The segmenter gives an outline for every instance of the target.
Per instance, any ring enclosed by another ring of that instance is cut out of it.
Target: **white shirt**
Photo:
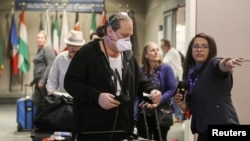
[[[57,55],[52,65],[49,73],[46,87],[48,92],[53,92],[57,91],[62,92],[66,92],[64,88],[64,81],[65,75],[67,71],[69,65],[71,61],[71,57],[70,59],[68,51],[64,51]]]
[[[115,73],[115,70],[116,68],[120,76],[120,77],[122,81],[122,56],[121,54],[116,58],[109,57],[110,68],[111,67],[113,69],[114,73]],[[116,95],[119,96],[120,94],[121,88],[118,78],[116,84],[117,82],[117,91]],[[115,75],[117,74],[113,74]]]
[[[171,47],[168,51],[168,52],[165,53],[163,57],[163,62],[169,64],[172,68],[174,72],[175,77],[176,77],[180,80],[182,80],[183,69],[182,67],[181,58],[179,53],[178,50],[174,49],[176,48]]]

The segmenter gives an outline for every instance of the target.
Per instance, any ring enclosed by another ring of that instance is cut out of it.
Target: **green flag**
[[[24,10],[21,11],[20,22],[20,28],[18,44],[19,44],[19,51],[18,66],[21,71],[25,73],[28,73],[29,69],[30,69],[29,54],[28,46],[27,41],[27,34],[26,23],[25,19]]]
[[[67,12],[64,8],[62,18],[62,22],[60,34],[60,49],[59,47],[60,51],[65,51],[67,49],[66,44],[64,40],[66,37],[67,39],[68,33],[68,25],[67,16]]]
[[[44,30],[43,25],[43,19],[42,21],[43,17],[41,12],[40,17],[40,22],[39,27],[39,31]]]
[[[90,34],[96,31],[96,24],[95,13],[93,11],[92,14],[91,25]]]
[[[53,25],[53,48],[57,55],[59,52],[59,46],[60,32],[59,34],[60,30],[58,19],[58,15],[56,10],[56,12],[55,19]]]

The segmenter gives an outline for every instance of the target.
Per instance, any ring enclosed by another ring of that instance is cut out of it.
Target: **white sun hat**
[[[71,30],[70,31],[67,37],[67,38],[64,39],[65,43],[71,45],[77,46],[81,46],[85,44],[85,40],[83,39],[83,35],[81,31]]]

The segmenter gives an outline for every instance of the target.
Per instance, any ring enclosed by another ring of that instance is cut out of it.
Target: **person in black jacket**
[[[134,128],[134,102],[136,96],[143,97],[142,91],[150,95],[145,95],[144,99],[149,102],[154,103],[155,107],[158,105],[161,99],[161,92],[155,88],[149,80],[145,78],[132,52],[132,48],[130,38],[133,33],[133,22],[126,13],[121,12],[112,15],[103,27],[104,37],[100,39],[97,39],[83,46],[75,55],[70,64],[65,76],[64,83],[64,88],[74,99],[73,109],[74,111],[74,133],[78,141],[86,140],[89,141],[118,141],[130,138]]]
[[[179,89],[174,97],[174,101],[184,112],[192,114],[191,123],[191,129],[193,133],[198,133],[198,141],[208,141],[208,125],[215,124],[239,124],[237,113],[232,103],[231,94],[231,90],[233,86],[233,80],[232,73],[234,68],[242,65],[243,58],[223,58],[217,57],[217,49],[215,40],[210,36],[203,33],[199,33],[193,38],[189,44],[187,52],[185,61],[184,68],[183,80],[187,82],[189,86],[186,96],[181,95]]]

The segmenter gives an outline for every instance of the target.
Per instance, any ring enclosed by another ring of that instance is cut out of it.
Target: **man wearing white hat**
[[[64,88],[64,78],[69,65],[76,52],[84,45],[85,41],[83,38],[83,35],[81,31],[79,31],[71,30],[68,35],[66,39],[64,40],[67,46],[67,50],[62,52],[57,55],[54,61],[50,70],[48,78],[46,87],[48,92],[48,94],[61,93],[66,93],[65,89]]]

